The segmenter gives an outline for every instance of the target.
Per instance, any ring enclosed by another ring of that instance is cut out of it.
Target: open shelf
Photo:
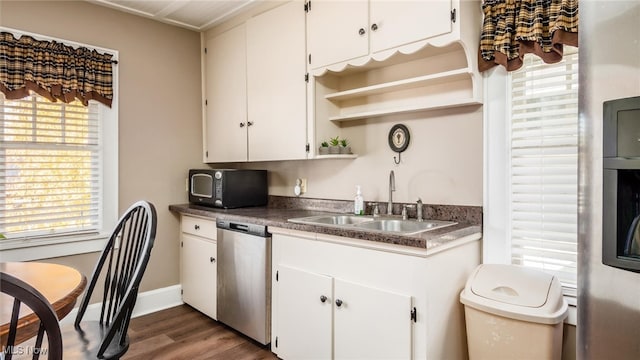
[[[397,53],[383,61],[371,61],[359,68],[355,66],[346,66],[343,72],[326,71],[319,76],[314,76],[316,116],[316,121],[329,121],[340,126],[339,122],[375,118],[389,115],[481,104],[481,96],[479,89],[480,75],[471,68],[465,49],[460,42],[455,42],[443,47],[426,46],[410,54]]]
[[[479,105],[483,103],[477,99],[468,98],[466,99],[458,99],[453,101],[433,104],[416,104],[412,106],[408,106],[389,108],[367,111],[348,113],[338,115],[329,117],[330,121],[338,122],[356,120],[368,118],[374,118],[384,116],[391,114],[399,114],[415,112],[448,108],[472,105]]]
[[[316,155],[312,158],[315,159],[354,159],[358,157],[358,155],[356,154],[330,154],[328,155]]]
[[[471,76],[471,73],[468,69],[464,68],[433,74],[420,76],[368,86],[332,93],[325,95],[325,99],[333,101],[340,101],[358,97],[362,97],[396,91],[406,90],[425,86],[441,84],[447,82],[462,80]]]

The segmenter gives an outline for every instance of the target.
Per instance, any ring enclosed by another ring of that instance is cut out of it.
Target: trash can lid
[[[476,272],[471,287],[472,292],[479,296],[496,301],[514,305],[530,307],[542,307],[547,301],[553,279],[552,275],[532,269],[510,265],[494,264],[485,264]]]
[[[460,295],[460,301],[464,304],[490,313],[521,320],[550,324],[558,323],[566,317],[568,308],[567,304],[563,297],[561,286],[556,277],[538,270],[515,265],[493,264],[483,264],[478,266],[468,279],[465,288]]]

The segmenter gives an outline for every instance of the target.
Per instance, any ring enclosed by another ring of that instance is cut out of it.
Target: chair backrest
[[[154,242],[156,233],[157,219],[155,208],[151,203],[144,201],[138,201],[130,207],[120,219],[115,229],[102,252],[91,277],[87,290],[80,305],[74,325],[79,328],[91,296],[100,277],[104,276],[104,291],[100,319],[100,323],[108,328],[103,337],[98,356],[101,356],[112,342],[117,341],[121,346],[125,342],[130,319],[136,300],[139,286],[147,265]]]
[[[7,343],[3,345],[4,359],[11,360],[14,354],[32,353],[35,360],[41,355],[47,354],[48,360],[55,360],[62,359],[62,338],[60,329],[58,319],[51,305],[43,295],[37,290],[23,281],[13,276],[0,271],[0,291],[14,298],[12,313],[7,336]],[[27,305],[40,320],[39,330],[36,339],[35,347],[31,349],[20,349],[15,345],[18,321],[20,317],[21,304]],[[48,348],[42,348],[43,337],[45,333],[48,341]]]

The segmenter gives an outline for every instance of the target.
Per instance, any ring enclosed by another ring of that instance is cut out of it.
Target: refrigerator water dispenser
[[[607,265],[635,272],[640,272],[640,97],[633,97],[603,102],[603,217],[602,262]]]

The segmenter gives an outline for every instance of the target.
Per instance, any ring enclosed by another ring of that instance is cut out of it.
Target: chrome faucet
[[[394,172],[392,169],[389,176],[389,198],[387,208],[387,215],[392,215],[393,213],[393,209],[392,192],[396,190],[395,187],[395,179]]]
[[[416,217],[418,222],[423,222],[423,204],[421,198],[418,198],[417,202],[416,203],[416,210],[417,214]]]
[[[380,215],[379,210],[378,203],[374,202],[371,202],[367,204],[373,209],[372,212],[373,217],[379,217]]]

